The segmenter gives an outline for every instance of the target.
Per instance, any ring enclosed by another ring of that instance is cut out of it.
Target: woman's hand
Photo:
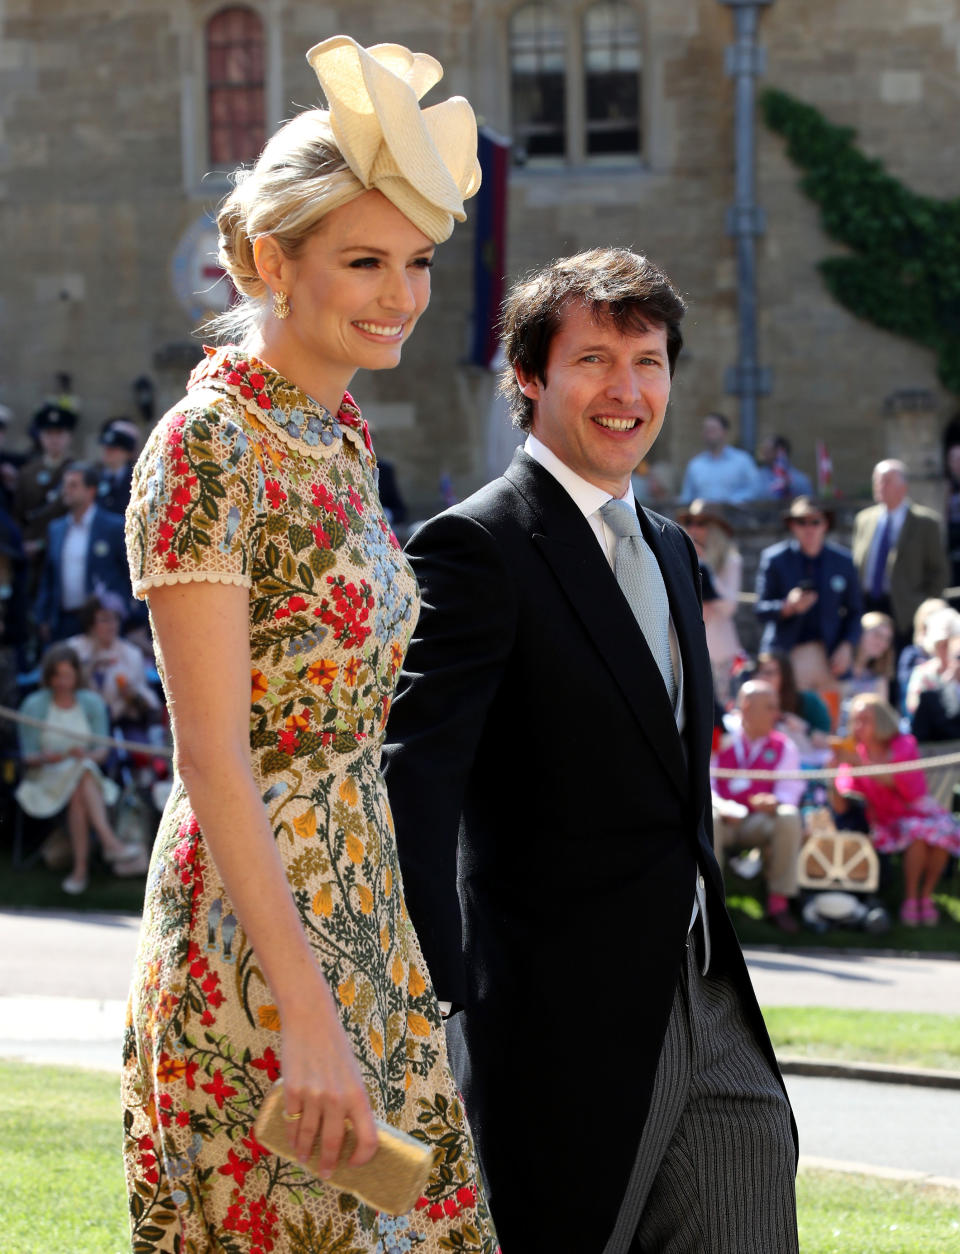
[[[338,1163],[345,1131],[344,1120],[350,1120],[356,1137],[356,1145],[349,1164],[357,1167],[370,1160],[377,1149],[376,1127],[358,1064],[351,1045],[340,1023],[332,998],[322,976],[307,1005],[306,999],[298,999],[299,1005],[289,1010],[281,1009],[282,1037],[281,1052],[288,1131],[300,1162],[307,1162],[319,1135],[319,1174],[326,1179]]]

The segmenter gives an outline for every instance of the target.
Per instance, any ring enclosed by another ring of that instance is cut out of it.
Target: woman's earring
[[[288,297],[284,291],[280,290],[274,293],[273,298],[273,313],[276,318],[280,320],[284,320],[289,316],[290,308]]]

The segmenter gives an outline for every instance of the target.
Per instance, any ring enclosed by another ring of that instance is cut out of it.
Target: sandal
[[[101,855],[106,862],[112,864],[118,862],[125,861],[139,856],[143,853],[142,846],[137,841],[120,845],[116,851],[109,851],[105,849],[101,849]]]
[[[917,927],[920,922],[920,908],[917,901],[913,899],[907,899],[902,903],[899,914],[900,920],[905,926],[912,927]]]
[[[82,877],[71,875],[62,881],[61,885],[62,891],[72,896],[78,896],[85,892],[88,886],[88,877]]]
[[[933,902],[932,898],[928,896],[920,899],[918,904],[919,920],[923,926],[932,927],[936,926],[939,922],[941,914]]]

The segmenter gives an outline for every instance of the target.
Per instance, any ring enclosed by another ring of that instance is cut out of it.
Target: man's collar
[[[528,433],[524,446],[524,452],[550,473],[567,492],[585,517],[591,516],[612,498],[611,493],[584,479],[567,465],[532,433]],[[629,483],[626,492],[621,499],[635,509],[635,500],[632,487]]]
[[[85,528],[91,525],[94,512],[96,508],[96,504],[92,503],[77,520],[72,514],[70,515],[71,521],[71,525]]]

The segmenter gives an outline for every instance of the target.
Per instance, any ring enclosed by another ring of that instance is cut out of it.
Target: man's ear
[[[543,383],[535,377],[526,373],[521,366],[515,364],[514,371],[518,386],[522,394],[533,401],[540,400]]]

